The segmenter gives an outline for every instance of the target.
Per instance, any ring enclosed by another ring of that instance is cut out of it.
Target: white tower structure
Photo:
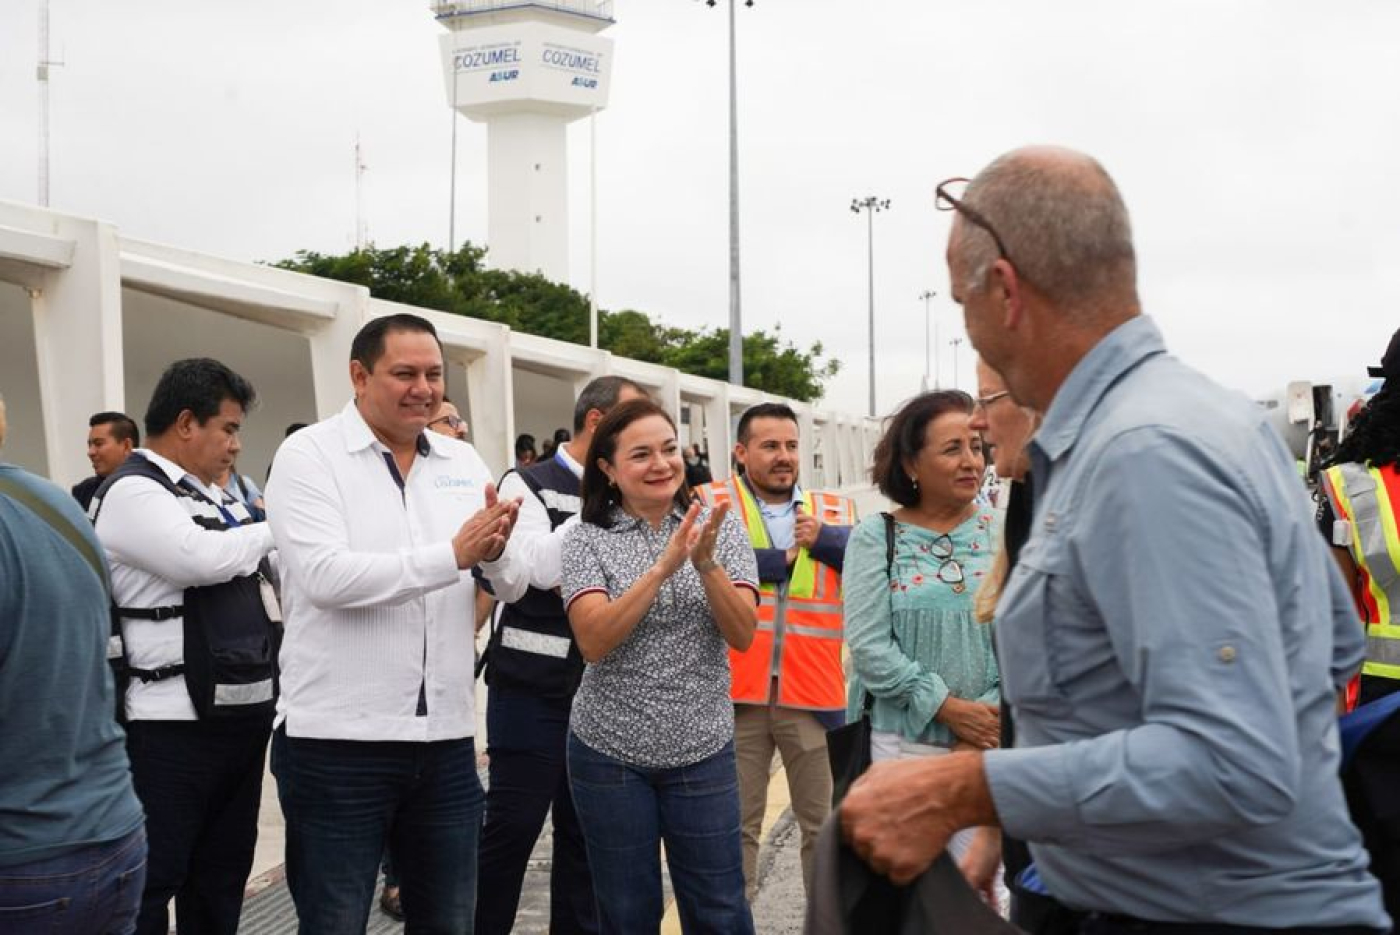
[[[431,5],[439,22],[450,30],[441,40],[449,104],[468,118],[488,124],[488,259],[493,267],[539,273],[554,281],[568,281],[567,124],[606,106],[611,68],[613,40],[597,35],[613,23],[610,3],[597,0],[441,0]]]

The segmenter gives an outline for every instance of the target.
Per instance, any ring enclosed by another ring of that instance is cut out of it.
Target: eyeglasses
[[[446,423],[449,427],[455,431],[463,430],[466,425],[466,421],[457,415],[449,414],[430,421],[427,425],[428,428],[440,423]]]
[[[947,211],[956,211],[968,220],[988,233],[992,238],[998,250],[1000,258],[1009,263],[1013,263],[1000,236],[991,224],[981,213],[970,207],[949,191],[949,186],[965,185],[971,180],[961,177],[946,180],[938,185],[935,192],[935,205],[938,210]]]
[[[992,404],[1000,400],[1009,396],[1010,390],[1003,390],[981,397],[977,397],[975,401],[975,409],[985,412]]]
[[[961,594],[966,590],[965,575],[961,564],[953,558],[955,548],[951,535],[943,534],[936,538],[927,548],[927,554],[939,563],[934,575],[937,580],[949,585],[954,593]]]

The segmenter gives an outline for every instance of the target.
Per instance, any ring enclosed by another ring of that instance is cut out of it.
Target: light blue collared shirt
[[[1246,398],[1224,390],[1168,355],[1155,323],[1138,316],[1113,331],[1083,358],[1057,393],[1031,448],[1037,491],[1033,530],[1002,600],[997,629],[1003,696],[1016,715],[1017,749],[986,753],[986,773],[1003,827],[1027,841],[1049,892],[1070,906],[1163,921],[1208,921],[1266,927],[1359,925],[1388,930],[1390,924],[1340,787],[1334,691],[1361,664],[1364,637],[1345,585],[1311,522],[1310,504],[1282,442]]]
[[[803,502],[804,494],[795,484],[790,499],[784,504],[771,504],[755,495],[750,485],[749,490],[757,504],[773,548],[788,549],[795,544],[795,522],[797,505]]]

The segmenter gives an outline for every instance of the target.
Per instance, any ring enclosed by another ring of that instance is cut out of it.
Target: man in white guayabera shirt
[[[381,856],[390,838],[407,917],[424,931],[471,932],[475,899],[476,857],[484,794],[476,770],[473,687],[475,586],[469,569],[499,556],[513,527],[519,500],[498,501],[487,466],[469,443],[424,430],[444,396],[444,359],[434,327],[419,316],[399,314],[370,321],[352,343],[350,371],[355,397],[340,413],[289,437],[280,448],[266,495],[269,519],[282,559],[286,631],[272,764],[287,825],[286,873],[303,934],[364,931]]]

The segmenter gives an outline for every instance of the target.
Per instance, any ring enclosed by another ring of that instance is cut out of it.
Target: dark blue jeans
[[[596,905],[584,838],[575,810],[566,769],[566,754],[570,699],[548,699],[492,688],[487,713],[489,780],[479,862],[476,925],[477,935],[508,935],[513,929],[527,864],[547,814],[552,810],[553,840],[549,931],[554,935],[580,935],[598,932]]]
[[[169,928],[168,903],[175,901],[177,931],[202,935],[233,935],[237,931],[246,884],[254,857],[262,784],[271,716],[197,721],[130,721],[127,725],[127,746],[135,790],[145,809],[149,859],[137,929],[138,935],[166,935]]]
[[[147,848],[144,828],[139,828],[112,842],[78,847],[46,860],[0,868],[0,935],[25,935],[40,932],[58,935],[129,935],[134,932],[145,877]]]
[[[713,756],[690,766],[660,769],[631,766],[588,747],[571,733],[568,741],[569,772],[575,803],[588,847],[598,905],[601,932],[625,935],[659,931],[663,913],[659,849],[663,840],[683,930],[689,935],[753,935],[753,922],[745,898],[736,764],[732,741]]]
[[[370,742],[289,738],[281,728],[274,735],[271,761],[286,822],[286,868],[288,884],[298,913],[300,935],[338,935],[366,930],[380,861],[388,841],[398,875],[408,935],[472,935],[477,853],[483,801],[472,738],[434,742]]]

